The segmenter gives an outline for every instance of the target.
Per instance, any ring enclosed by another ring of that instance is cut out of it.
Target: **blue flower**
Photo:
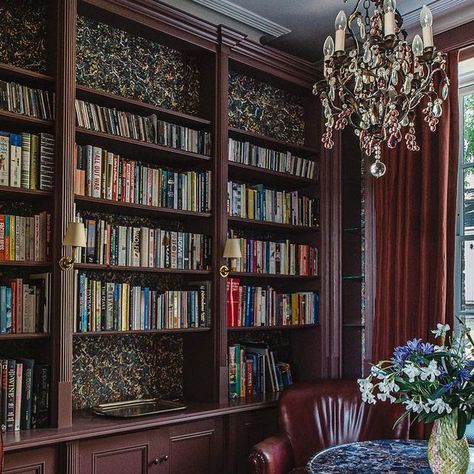
[[[430,343],[421,343],[419,346],[419,352],[420,352],[425,355],[430,354],[434,352],[434,345]]]
[[[457,376],[459,381],[462,383],[462,382],[470,380],[472,376],[471,372],[468,369],[464,368],[463,368],[458,371],[458,375]]]
[[[413,352],[418,351],[420,348],[421,339],[414,338],[414,339],[407,341],[406,346],[409,349]]]
[[[399,346],[394,349],[393,356],[392,361],[393,359],[394,365],[398,368],[402,368],[406,360],[411,353],[411,350],[406,346]]]

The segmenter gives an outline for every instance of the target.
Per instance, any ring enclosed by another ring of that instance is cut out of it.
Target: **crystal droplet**
[[[354,88],[355,92],[359,92],[361,91],[363,87],[363,83],[362,79],[360,75],[357,75],[356,77],[355,84]]]
[[[364,54],[363,57],[363,61],[366,63],[370,63],[372,59],[372,53],[370,49],[371,48],[365,48]]]
[[[329,91],[329,96],[332,101],[336,100],[335,99],[336,94],[335,87],[331,85]]]
[[[386,171],[386,167],[384,163],[378,160],[377,160],[371,165],[370,170],[371,174],[376,178],[380,178],[384,175]]]
[[[447,83],[444,83],[443,87],[442,88],[441,95],[444,101],[445,100],[446,100],[448,96],[449,92],[449,87]]]
[[[401,124],[404,127],[408,125],[409,121],[408,116],[406,116],[402,119]]]
[[[411,89],[412,82],[410,77],[406,77],[402,88],[402,92],[407,95],[410,93]]]
[[[442,108],[441,104],[437,101],[436,100],[432,108],[432,112],[434,117],[437,118],[441,117],[442,113]]]
[[[398,73],[396,69],[394,69],[391,74],[391,81],[394,86],[396,86],[398,83]]]
[[[332,128],[334,125],[334,119],[333,115],[331,115],[327,117],[327,121],[326,123],[327,127]]]

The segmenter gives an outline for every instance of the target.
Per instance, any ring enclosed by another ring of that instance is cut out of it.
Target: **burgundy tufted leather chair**
[[[251,472],[257,474],[286,474],[290,472],[304,472],[304,467],[314,453],[330,446],[358,441],[381,439],[407,439],[409,432],[409,421],[406,417],[404,422],[391,429],[404,410],[401,406],[380,402],[375,405],[363,404],[357,382],[346,380],[322,380],[311,384],[296,385],[284,391],[278,400],[280,433],[259,443],[252,448],[249,459]]]

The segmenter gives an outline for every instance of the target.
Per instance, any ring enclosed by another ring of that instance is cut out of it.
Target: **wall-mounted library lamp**
[[[232,265],[234,259],[238,259],[242,258],[240,243],[240,239],[234,239],[227,239],[223,253],[223,258],[229,259],[230,268],[226,265],[222,265],[219,270],[221,277],[226,278],[230,273],[230,272],[235,270],[235,266]]]
[[[72,246],[72,256],[65,255],[60,258],[59,263],[60,268],[65,271],[72,269],[75,262],[75,256],[77,247],[86,247],[86,235],[84,225],[82,222],[69,222],[67,229],[66,234],[63,240],[63,246]]]

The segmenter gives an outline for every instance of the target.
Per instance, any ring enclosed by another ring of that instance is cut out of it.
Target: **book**
[[[10,135],[8,132],[4,132],[0,131],[0,185],[5,186],[9,186],[10,168]]]

